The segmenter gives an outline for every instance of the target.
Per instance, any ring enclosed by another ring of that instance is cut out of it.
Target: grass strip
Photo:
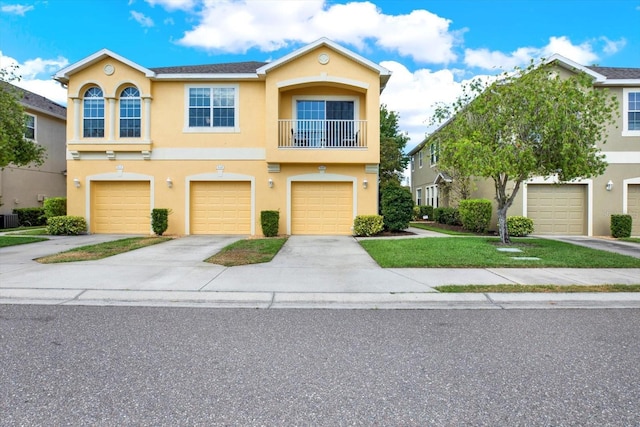
[[[30,237],[16,236],[12,236],[6,235],[4,236],[0,236],[0,247],[6,247],[24,244],[39,242],[49,240],[46,238]]]
[[[636,243],[640,243],[640,237],[630,237],[628,238],[619,238],[618,240],[627,242]]]
[[[512,239],[513,243],[508,247],[522,250],[518,253],[502,252],[496,250],[502,246],[498,238],[478,237],[443,237],[439,238],[401,239],[389,239],[363,240],[359,242],[378,264],[385,268],[486,268],[505,267],[528,268],[640,268],[640,259],[605,251],[592,249],[554,240],[527,238]],[[524,257],[540,258],[537,260],[520,259]]]
[[[410,225],[412,227],[426,230],[440,233],[448,235],[463,236],[473,236],[475,233],[457,231],[439,227],[431,225],[426,223],[416,222],[411,222]]]
[[[608,285],[588,285],[584,286],[578,285],[452,285],[435,287],[436,290],[443,293],[599,293],[622,292],[640,292],[640,285],[606,284]]]
[[[172,239],[168,237],[132,237],[103,243],[79,247],[56,254],[39,258],[36,261],[44,264],[55,263],[85,261],[101,259],[122,253],[149,246],[161,243]]]
[[[205,260],[205,262],[226,266],[235,266],[269,262],[279,251],[286,241],[286,238],[263,238],[261,239],[248,239],[238,241],[224,248],[218,253]]]
[[[11,236],[15,236],[19,235],[21,236],[26,235],[30,236],[41,235],[48,235],[47,230],[46,228],[38,228],[34,229],[30,229],[23,231],[14,232],[8,233],[5,235]]]

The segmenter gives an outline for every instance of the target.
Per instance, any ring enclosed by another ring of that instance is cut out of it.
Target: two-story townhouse
[[[45,198],[54,197],[64,197],[66,193],[66,108],[38,94],[14,86],[17,93],[21,95],[20,101],[25,110],[26,122],[25,138],[33,143],[44,146],[46,150],[44,163],[39,166],[28,165],[24,166],[9,165],[0,170],[0,195],[2,199],[0,214],[11,214],[14,208],[41,207]]]
[[[281,234],[351,234],[354,216],[377,213],[380,94],[391,74],[388,70],[324,37],[270,63],[249,62],[180,67],[146,68],[108,50],[102,50],[58,72],[54,78],[68,87],[68,213],[86,217],[90,233],[150,233],[150,209],[171,208],[168,234],[261,234],[260,211],[279,210]]]
[[[620,119],[616,125],[609,128],[606,143],[599,146],[609,164],[603,175],[588,179],[580,179],[567,183],[558,183],[555,177],[534,177],[523,185],[507,215],[523,215],[534,219],[535,234],[579,235],[610,235],[610,215],[623,213],[631,215],[633,220],[632,235],[640,236],[640,68],[623,68],[583,66],[559,55],[553,55],[547,61],[555,64],[561,76],[583,71],[593,78],[593,90],[607,90],[619,100]],[[412,190],[414,197],[425,192],[427,188],[440,187],[452,179],[437,169],[437,149],[428,137],[410,151],[412,162]],[[495,196],[492,183],[482,179],[474,179],[471,198],[485,198],[493,200]],[[420,152],[435,154],[435,159],[426,169],[416,166]],[[494,228],[497,222],[494,205]],[[423,204],[430,204],[429,199],[425,197]],[[438,200],[441,204],[448,205],[448,201]]]

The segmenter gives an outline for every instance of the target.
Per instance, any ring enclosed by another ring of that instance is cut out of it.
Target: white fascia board
[[[557,62],[558,62],[560,66],[566,69],[571,70],[578,70],[587,74],[594,78],[596,82],[601,83],[607,80],[605,76],[590,69],[582,65],[563,56],[558,54],[554,54],[543,63],[547,64]]]
[[[77,62],[66,67],[59,71],[54,75],[54,79],[63,83],[67,83],[71,74],[86,68],[95,63],[105,58],[110,57],[131,67],[143,73],[147,77],[151,77],[155,76],[155,73],[149,69],[125,58],[107,49],[103,49]]]
[[[359,55],[324,37],[323,37],[305,46],[261,67],[256,72],[261,75],[265,74],[271,70],[295,59],[320,46],[327,46],[337,51],[359,63],[377,72],[382,76],[391,76],[391,71]]]
[[[256,80],[260,78],[257,73],[227,73],[223,74],[207,73],[186,73],[180,74],[168,73],[156,74],[153,80],[209,80]]]
[[[605,86],[615,86],[636,87],[640,87],[640,79],[608,79],[607,81],[603,82],[602,82],[598,85]]]

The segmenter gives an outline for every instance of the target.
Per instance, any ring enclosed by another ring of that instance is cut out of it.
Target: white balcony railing
[[[279,135],[278,148],[285,148],[315,149],[322,148],[342,148],[346,149],[361,148],[367,148],[366,129],[366,121],[362,120],[279,120]]]

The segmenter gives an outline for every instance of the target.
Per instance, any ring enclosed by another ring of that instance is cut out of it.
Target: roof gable
[[[129,66],[141,72],[147,77],[152,77],[156,75],[153,71],[123,57],[107,49],[103,49],[59,71],[54,75],[54,79],[63,83],[68,83],[70,76],[106,58],[112,58]]]

